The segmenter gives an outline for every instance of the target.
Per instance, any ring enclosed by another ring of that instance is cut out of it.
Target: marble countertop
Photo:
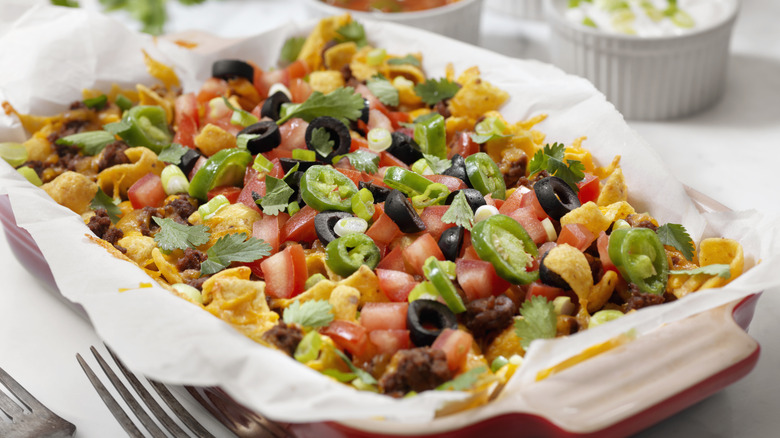
[[[744,0],[732,40],[732,53],[725,95],[714,107],[688,118],[661,122],[628,122],[660,155],[680,181],[736,210],[755,209],[780,213],[780,199],[771,180],[774,166],[780,162],[780,53],[779,1],[771,0]],[[75,358],[77,352],[88,356],[89,345],[100,345],[100,339],[89,323],[56,298],[46,285],[24,269],[13,255],[4,235],[0,234],[0,260],[3,282],[0,287],[0,365],[50,408],[78,426],[76,437],[122,436],[123,432],[88,383]],[[753,372],[733,385],[639,434],[643,437],[774,437],[780,426],[780,380],[776,371],[780,368],[780,323],[776,317],[780,312],[780,290],[767,290],[762,296],[749,332],[762,345],[761,356]],[[169,1],[172,20],[167,30],[172,33],[197,27],[227,37],[251,34],[286,20],[305,16],[302,6],[295,1],[273,0],[225,0],[196,7],[185,7]],[[547,46],[548,30],[544,23],[514,18],[491,9],[488,4],[482,18],[481,46],[510,56],[548,60]],[[229,436],[228,432],[193,402],[186,405],[218,436]],[[98,8],[97,0],[81,0],[83,7]],[[235,7],[241,7],[242,14],[234,14]]]

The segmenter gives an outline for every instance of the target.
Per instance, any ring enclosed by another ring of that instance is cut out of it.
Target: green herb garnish
[[[676,275],[685,274],[690,275],[703,274],[717,276],[728,280],[731,276],[730,269],[730,265],[726,264],[712,264],[693,269],[683,270],[671,270],[670,273],[672,275]]]
[[[384,104],[389,106],[394,107],[399,105],[399,95],[398,91],[389,80],[375,77],[368,80],[367,85],[368,89]]]
[[[160,228],[153,239],[163,251],[171,251],[175,249],[179,249],[194,248],[207,243],[210,237],[209,228],[204,225],[196,225],[192,226],[178,223],[171,219],[156,217],[151,217]]]
[[[527,350],[533,340],[540,339],[549,339],[554,338],[557,332],[557,318],[553,304],[545,298],[540,296],[535,296],[523,302],[520,312],[523,318],[515,321],[515,331],[520,340],[522,347]]]
[[[281,50],[280,57],[281,60],[288,63],[291,63],[295,61],[299,55],[302,48],[306,40],[306,37],[289,37],[285,42]]]
[[[585,167],[580,161],[574,160],[565,160],[565,147],[563,144],[555,143],[551,146],[548,144],[544,146],[543,150],[538,150],[528,165],[529,176],[544,170],[550,174],[559,178],[566,182],[576,193],[578,190],[577,183],[583,179]]]
[[[453,379],[437,387],[436,390],[442,390],[465,391],[471,389],[478,381],[480,376],[488,371],[486,366],[480,366],[462,373]]]
[[[109,144],[116,140],[115,136],[111,133],[106,131],[89,131],[87,132],[82,132],[57,139],[55,143],[59,145],[72,146],[79,147],[85,155],[93,156],[98,154]]]
[[[416,67],[421,67],[421,64],[418,58],[409,54],[405,56],[400,58],[391,58],[387,60],[387,64],[392,65],[402,65],[406,64],[415,66]]]
[[[177,143],[172,143],[163,149],[158,156],[158,160],[175,165],[179,165],[181,163],[181,159],[186,153],[190,149]]]
[[[445,213],[442,215],[441,220],[444,223],[451,223],[465,228],[470,231],[473,227],[474,213],[467,201],[464,192],[460,191],[454,198],[451,204]]]
[[[414,90],[415,92],[427,105],[432,106],[444,100],[454,97],[460,88],[460,85],[445,78],[441,78],[439,79],[428,79],[423,83],[415,85]]]
[[[266,194],[258,203],[262,209],[264,214],[275,216],[287,208],[289,199],[294,192],[294,191],[284,180],[275,178],[268,175],[266,177]]]
[[[229,266],[233,262],[252,262],[266,256],[271,255],[271,246],[263,240],[252,237],[248,239],[246,233],[236,233],[232,234],[227,234],[217,240],[217,241],[207,252],[208,259],[201,264],[201,272],[203,275],[214,274]]]
[[[112,223],[118,222],[122,210],[117,205],[116,201],[105,193],[102,189],[98,188],[99,189],[89,205],[92,210],[105,209]]]
[[[667,223],[659,227],[656,232],[662,244],[671,246],[679,250],[686,259],[690,261],[693,259],[695,248],[693,240],[686,230],[682,225],[678,224]]]
[[[362,47],[368,44],[364,27],[356,21],[352,21],[337,29],[336,32],[339,36],[340,42],[344,42],[351,41],[356,43],[358,47]]]
[[[333,161],[335,165],[341,158],[348,158],[351,164],[356,170],[373,174],[378,171],[379,155],[360,149],[353,152],[335,157]]]
[[[287,324],[297,324],[305,328],[315,329],[327,326],[333,321],[334,317],[331,311],[333,306],[325,300],[310,300],[302,303],[299,301],[295,301],[283,311],[283,321]]]
[[[276,122],[281,125],[291,118],[301,118],[309,122],[315,118],[321,116],[330,116],[338,119],[347,125],[349,121],[357,120],[361,115],[364,105],[363,97],[351,87],[339,88],[327,94],[324,94],[318,91],[314,91],[307,100],[288,112]]]

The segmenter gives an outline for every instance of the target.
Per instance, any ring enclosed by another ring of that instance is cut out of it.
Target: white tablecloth
[[[732,208],[780,211],[780,200],[774,180],[780,159],[780,2],[774,0],[744,0],[732,42],[732,57],[725,96],[715,107],[691,117],[667,122],[629,122],[662,156],[679,180]],[[88,323],[60,301],[38,280],[21,266],[10,251],[5,236],[0,234],[0,270],[3,280],[0,291],[0,365],[54,411],[77,425],[77,437],[123,436],[122,432],[86,379],[75,359],[75,353],[89,355],[89,345],[100,345],[100,341]],[[641,433],[641,437],[775,437],[780,427],[780,342],[776,334],[780,331],[780,290],[768,290],[761,298],[749,333],[761,343],[761,356],[755,370],[742,380],[700,403]],[[239,36],[253,33],[289,19],[305,17],[302,7],[292,0],[212,1],[197,7],[185,7],[169,1],[169,32],[198,28],[223,36]],[[542,23],[512,18],[486,8],[482,20],[482,46],[513,56],[547,60],[547,27]],[[195,403],[184,397],[185,404],[218,436],[229,436],[228,432]],[[81,0],[83,7],[98,8],[97,0]],[[119,15],[124,21],[131,24],[129,17]]]

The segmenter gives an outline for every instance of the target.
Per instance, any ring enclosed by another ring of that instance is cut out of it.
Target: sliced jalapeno
[[[499,276],[515,284],[527,284],[538,279],[538,271],[527,271],[533,259],[538,256],[538,249],[524,228],[515,220],[507,216],[498,214],[478,222],[472,230],[471,235],[472,245],[481,259],[492,263]]]
[[[206,162],[196,173],[190,182],[189,191],[190,196],[205,201],[207,198],[207,194],[211,189],[222,186],[238,185],[242,183],[247,165],[252,161],[252,156],[248,151],[236,148],[230,148],[221,150],[209,158]]]
[[[638,287],[641,292],[662,295],[665,291],[669,273],[668,261],[663,245],[655,232],[646,228],[614,229],[609,239],[608,251],[610,258],[625,279]]]
[[[371,238],[364,234],[356,233],[340,237],[329,243],[326,248],[326,262],[329,268],[339,275],[345,277],[350,275],[359,269],[361,265],[366,265],[373,270],[380,261],[381,255],[379,249]]]
[[[303,201],[308,205],[317,211],[334,210],[344,211],[348,212],[351,211],[351,199],[358,191],[354,183],[347,177],[331,167],[320,165],[315,165],[306,170],[300,182],[300,191]]]
[[[432,255],[424,262],[423,269],[424,275],[433,285],[442,297],[451,311],[456,314],[461,313],[466,311],[465,305],[446,272],[443,263],[453,263],[451,262],[441,262]]]
[[[373,194],[367,189],[362,187],[351,199],[351,207],[354,214],[358,217],[363,219],[368,222],[371,220],[375,211]]]
[[[433,182],[420,175],[397,166],[393,166],[386,169],[383,181],[387,186],[398,190],[410,197],[420,195],[426,192],[426,188]]]
[[[129,145],[133,147],[141,146],[146,147],[158,154],[166,146],[170,144],[173,136],[168,127],[167,118],[166,114],[162,107],[149,105],[136,106],[125,112],[122,121],[108,124],[104,126],[104,129],[120,137]]]
[[[506,196],[506,186],[500,170],[496,164],[485,152],[480,152],[469,156],[465,159],[466,171],[470,182],[473,187],[478,190],[484,195],[490,194],[493,199],[499,199],[504,200]]]
[[[433,183],[428,185],[423,193],[412,197],[411,200],[415,208],[421,209],[428,206],[435,205],[439,205],[444,204],[444,202],[451,193],[446,185],[439,183]]]
[[[434,155],[440,158],[446,158],[446,135],[445,120],[443,116],[439,114],[435,114],[415,124],[414,133],[414,139],[420,147],[422,153]]]

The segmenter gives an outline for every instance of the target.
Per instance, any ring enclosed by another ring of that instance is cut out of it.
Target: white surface
[[[780,14],[780,4],[771,0],[745,0],[735,31],[727,91],[722,101],[712,109],[690,118],[672,122],[631,124],[663,157],[680,180],[736,209],[760,208],[769,211],[780,211],[770,178],[780,155],[777,145],[780,141],[780,47],[768,43],[780,39],[775,20]],[[88,354],[88,345],[97,345],[99,340],[87,324],[49,292],[13,258],[3,236],[0,240],[0,260],[4,282],[0,289],[0,325],[5,332],[0,341],[0,364],[48,406],[78,426],[77,437],[121,436],[120,430],[92,389],[75,361],[75,353]],[[671,436],[755,437],[774,436],[780,422],[776,414],[780,404],[780,386],[775,371],[780,363],[775,334],[780,327],[774,316],[780,309],[779,291],[767,291],[761,299],[750,333],[762,344],[762,355],[756,370],[743,380],[699,404],[644,432],[642,437]],[[254,33],[284,19],[301,16],[301,10],[279,1],[236,2],[238,1],[207,2],[208,14],[170,2],[174,21],[168,31],[176,31],[198,26],[207,17],[215,20],[202,28],[226,36]],[[547,32],[543,24],[510,19],[487,10],[483,19],[482,45],[492,49],[517,56],[547,59],[545,44]],[[213,17],[239,3],[242,7],[241,13],[218,19]],[[255,14],[257,7],[262,10],[262,21]],[[224,429],[215,429],[215,433],[224,434]]]

